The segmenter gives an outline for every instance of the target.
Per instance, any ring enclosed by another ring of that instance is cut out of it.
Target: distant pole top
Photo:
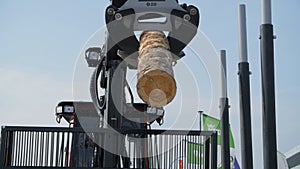
[[[239,61],[242,62],[248,62],[247,49],[247,35],[246,18],[246,6],[244,4],[240,4],[238,10],[238,25],[239,25],[238,29],[239,33],[239,56],[240,54]]]
[[[272,24],[271,8],[271,0],[261,0],[261,10],[262,16],[261,14],[262,20],[262,24]]]
[[[226,98],[227,96],[227,75],[226,60],[226,51],[224,50],[220,50],[220,70],[221,86],[221,98]]]

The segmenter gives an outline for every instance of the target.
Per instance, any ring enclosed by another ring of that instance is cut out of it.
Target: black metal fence
[[[82,129],[70,128],[30,127],[2,127],[1,138],[0,167],[4,169],[15,168],[63,168],[67,167],[72,168],[107,168],[104,161],[111,156],[107,155],[109,150],[102,149],[108,145],[112,145],[117,151],[109,154],[118,154],[114,156],[116,165],[112,168],[147,168],[170,169],[217,169],[217,134],[214,132],[206,131],[158,130],[135,130],[119,131],[120,135],[116,136],[116,132],[106,129],[91,129],[88,131],[83,131]],[[113,136],[112,142],[107,142],[108,135]]]

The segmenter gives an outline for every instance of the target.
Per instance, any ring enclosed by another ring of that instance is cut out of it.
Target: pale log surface
[[[138,62],[138,76],[137,91],[140,98],[150,106],[155,107],[162,107],[166,105],[172,101],[175,96],[176,92],[176,83],[174,77],[172,66],[172,58],[168,41],[166,37],[163,32],[157,31],[147,31],[142,34],[140,40],[140,44]]]

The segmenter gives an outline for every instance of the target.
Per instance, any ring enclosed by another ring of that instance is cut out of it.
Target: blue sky
[[[78,64],[82,59],[80,53],[88,40],[98,29],[104,27],[104,10],[108,4],[109,0],[42,0],[0,0],[0,125],[48,125],[55,126],[54,109],[56,104],[61,100],[72,100],[73,76]],[[255,167],[262,168],[261,89],[259,38],[260,12],[260,1],[241,1],[231,0],[225,1],[209,0],[179,0],[189,4],[193,4],[201,10],[201,19],[200,32],[209,40],[216,50],[227,49],[228,83],[228,92],[230,99],[230,120],[236,140],[238,155],[240,150],[238,87],[237,67],[238,59],[237,9],[239,3],[245,3],[247,7],[248,51],[251,73],[252,119],[253,142]],[[298,31],[300,27],[300,16],[299,12],[300,2],[297,0],[273,1],[273,16],[274,32],[277,37],[275,41],[275,61],[277,132],[277,147],[283,154],[300,143],[300,137],[298,133],[300,128],[300,113],[298,109],[300,90],[300,82],[298,66],[300,62],[299,38]],[[184,70],[192,74],[190,77],[181,77],[182,73],[177,73],[179,84],[179,94],[184,101],[189,100],[178,108],[193,112],[193,127],[196,127],[197,109],[202,109],[218,118],[217,106],[209,107],[211,100],[205,98],[211,96],[213,91],[219,91],[211,88],[209,81],[211,75],[205,71],[205,64],[200,65],[185,57],[182,65]],[[185,109],[186,103],[192,104],[198,100],[193,98],[193,84],[196,89],[202,103],[197,103],[196,106],[188,105],[189,109]],[[166,126],[172,125],[173,114],[169,113],[166,119]],[[178,100],[169,106],[176,106]],[[188,83],[189,79],[194,80],[192,84]],[[97,40],[92,44],[98,44]]]

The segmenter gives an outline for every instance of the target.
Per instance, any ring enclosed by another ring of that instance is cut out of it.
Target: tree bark
[[[172,65],[172,56],[170,50],[169,44],[167,39],[163,32],[159,31],[147,31],[142,34],[140,40],[139,54],[138,61],[138,76],[137,91],[140,98],[150,106],[155,107],[162,107],[166,105],[171,102],[174,98],[176,93],[176,83],[174,77]]]

